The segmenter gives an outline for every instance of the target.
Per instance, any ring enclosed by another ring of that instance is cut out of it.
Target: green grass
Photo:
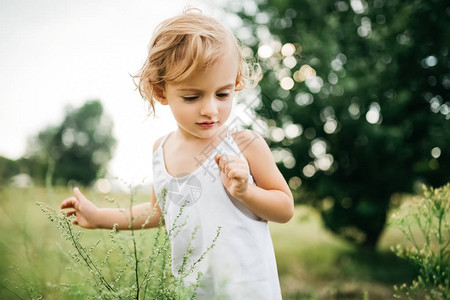
[[[412,280],[416,271],[409,265],[397,257],[389,250],[390,246],[403,242],[399,231],[394,228],[387,227],[381,238],[377,252],[364,251],[341,239],[325,229],[319,214],[315,209],[305,206],[297,206],[294,219],[287,224],[271,224],[271,230],[277,258],[279,273],[284,299],[364,299],[365,295],[372,299],[392,299],[393,290],[392,285]]]
[[[294,218],[287,224],[270,224],[277,260],[280,278],[284,299],[392,299],[394,285],[409,281],[415,276],[415,269],[391,253],[390,246],[404,242],[400,232],[394,228],[387,227],[379,243],[379,247],[376,253],[364,252],[327,231],[323,226],[318,212],[308,206],[297,206]],[[68,251],[72,249],[70,244],[62,238],[56,226],[48,220],[46,216],[35,203],[39,200],[58,210],[60,202],[72,194],[69,189],[59,188],[48,191],[43,188],[20,189],[4,187],[0,191],[0,278],[2,278],[0,289],[0,299],[19,299],[16,292],[26,299],[36,298],[41,294],[44,299],[83,299],[82,295],[73,295],[69,298],[66,290],[61,288],[61,284],[83,283],[90,274],[85,270],[81,272],[75,268]],[[101,238],[102,242],[93,254],[101,259],[110,245],[107,230],[83,230],[82,240],[87,245],[93,244]],[[105,196],[89,189],[86,194],[96,204],[103,207],[114,205],[105,200]],[[129,195],[125,194],[112,195],[124,207],[128,206]],[[137,193],[135,203],[148,201],[149,195]],[[155,230],[145,230],[146,240],[151,243]],[[128,232],[121,232],[123,238],[127,238]],[[115,263],[113,256],[111,266]]]

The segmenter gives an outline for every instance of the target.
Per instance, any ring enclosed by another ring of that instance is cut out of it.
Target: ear
[[[164,88],[158,85],[154,85],[153,88],[153,96],[157,102],[158,100],[158,102],[163,105],[167,105],[168,104],[167,97],[166,99]]]
[[[242,85],[242,81],[237,78],[235,82],[235,90],[236,92],[239,91],[243,89]]]

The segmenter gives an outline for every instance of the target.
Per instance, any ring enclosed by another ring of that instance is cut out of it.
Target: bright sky
[[[141,66],[146,56],[147,46],[154,28],[164,19],[179,13],[189,3],[205,10],[210,15],[213,10],[200,1],[175,0],[165,1],[135,0],[120,1],[104,0],[44,0],[40,1],[24,0],[0,1],[0,155],[15,159],[23,155],[27,137],[35,135],[47,126],[61,123],[66,105],[78,107],[89,99],[100,99],[115,125],[114,134],[118,142],[114,158],[110,165],[110,172],[128,182],[140,182],[146,177],[151,180],[151,156],[153,142],[159,137],[175,129],[176,124],[167,108],[158,105],[158,119],[147,118],[146,108],[129,75],[135,73]]]

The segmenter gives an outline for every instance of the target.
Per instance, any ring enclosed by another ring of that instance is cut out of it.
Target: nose
[[[201,107],[201,112],[200,110],[201,115],[207,116],[210,117],[214,116],[218,114],[218,109],[216,101],[218,101],[213,97],[205,97],[202,102]]]

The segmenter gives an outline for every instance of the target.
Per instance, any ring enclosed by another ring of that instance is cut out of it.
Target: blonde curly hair
[[[187,9],[180,15],[168,19],[159,24],[154,33],[148,48],[148,55],[144,64],[137,74],[132,76],[135,84],[141,95],[150,105],[150,113],[155,114],[155,102],[154,95],[156,87],[163,91],[166,82],[179,82],[184,80],[197,70],[201,70],[212,65],[222,56],[224,51],[228,50],[230,41],[237,54],[240,63],[235,87],[236,91],[255,86],[261,78],[261,71],[259,65],[254,61],[245,59],[241,53],[241,46],[235,36],[226,28],[214,19],[203,14],[197,9]]]

